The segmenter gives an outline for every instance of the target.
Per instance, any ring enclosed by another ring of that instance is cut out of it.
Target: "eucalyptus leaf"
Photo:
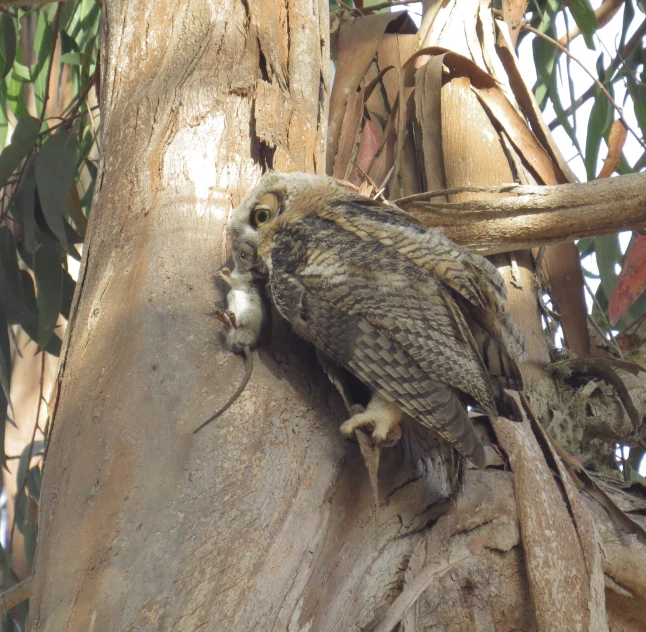
[[[6,82],[0,80],[0,147],[5,147],[8,135],[8,124],[9,122],[7,104],[7,95]]]
[[[54,34],[53,29],[48,19],[46,11],[42,10],[39,12],[34,44],[34,48],[37,53],[37,62],[32,69],[31,78],[38,110],[40,112],[42,109],[45,98],[45,94],[47,87],[47,79],[54,41]]]
[[[37,341],[40,347],[46,347],[54,331],[60,310],[61,305],[63,278],[63,269],[61,263],[61,253],[58,245],[46,238],[34,254],[34,271],[36,280],[38,313],[39,319]]]
[[[61,55],[60,59],[61,63],[67,63],[71,65],[81,65],[83,61],[83,58],[80,52],[71,52]]]
[[[26,270],[21,270],[21,277],[23,281],[23,289],[25,297],[25,301],[27,308],[36,313],[38,309],[37,302],[33,280],[30,274]],[[45,348],[46,352],[54,356],[59,357],[62,346],[62,340],[54,333],[51,337]],[[28,325],[22,325],[25,331],[33,341],[38,341],[38,326]],[[65,284],[65,278],[62,282]]]
[[[36,551],[38,530],[37,520],[26,517],[24,522],[22,531],[24,539],[25,556],[29,567],[33,572]],[[34,502],[28,499],[27,504]],[[28,509],[27,516],[30,513]]]
[[[612,296],[612,294],[616,285],[618,276],[615,270],[615,266],[621,259],[621,251],[617,234],[612,234],[595,238],[595,251],[602,285],[606,297]]]
[[[0,188],[4,187],[7,181],[21,162],[33,148],[38,138],[38,134],[40,129],[40,121],[34,117],[28,116],[18,121],[12,135],[10,144],[4,149],[0,155]]]
[[[36,161],[36,181],[42,210],[48,225],[64,247],[68,245],[63,219],[65,200],[76,173],[76,166],[78,153],[74,134],[70,131],[65,131],[51,136],[46,140],[38,154]]]
[[[39,502],[42,485],[42,474],[39,466],[35,466],[29,469],[28,475],[27,486],[29,496]],[[34,454],[42,453],[42,449],[37,452],[34,448]]]
[[[593,8],[589,0],[570,0],[568,7],[581,32],[588,48],[594,50],[594,41],[592,35],[597,30],[599,25]]]
[[[73,297],[76,286],[76,283],[67,270],[63,270],[63,275],[62,298],[60,312],[66,319],[69,319],[70,310]]]
[[[14,18],[7,13],[3,13],[0,18],[0,26],[2,33],[2,38],[0,38],[0,55],[3,63],[0,76],[5,78],[11,70],[16,56],[16,48],[17,42],[15,22]]]
[[[1,226],[0,231],[0,303],[8,320],[15,323],[36,325],[38,321],[37,314],[29,311],[26,306],[17,255],[17,248],[13,234],[7,226]]]
[[[19,119],[29,116],[29,112],[26,106],[23,93],[23,83],[14,77],[14,73],[12,72],[6,77],[7,103],[11,111],[16,118]],[[14,69],[16,65],[14,62]]]
[[[597,90],[596,98],[591,111],[588,123],[584,161],[588,180],[590,181],[596,179],[597,166],[601,140],[609,129],[612,122],[612,110],[609,102],[604,94]]]
[[[11,365],[11,356],[8,332],[8,325],[6,316],[0,307],[0,384],[2,391],[3,400],[11,407],[10,396]],[[2,425],[6,424],[6,405],[5,403],[4,416],[2,420]]]
[[[22,224],[23,230],[23,237],[25,248],[29,253],[33,254],[37,248],[35,211],[36,197],[35,160],[29,160],[24,169],[22,177],[14,198],[14,204],[12,210],[14,217]]]
[[[18,81],[22,83],[26,83],[31,82],[32,79],[30,70],[28,67],[17,61],[15,61],[12,70],[12,77]]]

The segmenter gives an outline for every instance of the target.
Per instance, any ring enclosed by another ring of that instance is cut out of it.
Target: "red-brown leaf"
[[[636,240],[625,261],[609,304],[609,312],[610,322],[614,325],[634,302],[646,289],[646,236],[639,235]]]

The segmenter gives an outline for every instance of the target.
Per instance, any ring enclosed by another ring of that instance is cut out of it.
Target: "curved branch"
[[[646,227],[646,173],[638,173],[584,183],[549,186],[524,186],[504,185],[500,187],[488,187],[485,192],[489,195],[496,192],[507,196],[499,198],[458,202],[432,202],[433,192],[400,199],[396,203],[399,207],[415,216],[427,226],[441,227],[450,238],[475,252],[490,254],[537,247],[562,241],[617,232],[623,230],[636,230]]]

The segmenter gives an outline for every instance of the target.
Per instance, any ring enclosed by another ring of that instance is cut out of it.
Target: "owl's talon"
[[[372,429],[372,439],[375,444],[394,443],[401,437],[400,423],[402,416],[401,410],[394,405],[374,394],[372,399],[367,409],[356,405],[352,407],[353,416],[342,424],[340,428],[341,433],[347,437],[352,437],[356,429],[367,427]],[[358,408],[361,412],[355,412]]]

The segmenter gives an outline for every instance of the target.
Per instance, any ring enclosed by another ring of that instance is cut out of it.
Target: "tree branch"
[[[461,202],[431,202],[440,192],[421,194],[397,200],[396,204],[430,227],[441,227],[450,238],[475,252],[491,254],[521,249],[527,249],[568,240],[617,232],[623,230],[636,230],[646,226],[646,173],[638,173],[584,183],[549,186],[526,186],[506,185],[483,189],[489,196],[494,191],[508,196],[495,199],[472,200]]]
[[[24,580],[0,594],[0,613],[4,613],[22,602],[30,598],[32,593],[33,575]]]

